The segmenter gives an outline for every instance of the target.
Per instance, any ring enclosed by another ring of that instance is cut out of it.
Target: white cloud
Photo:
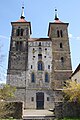
[[[72,38],[73,36],[70,32],[69,34],[69,38]]]
[[[76,38],[78,39],[76,40],[80,40],[80,36]]]
[[[70,32],[69,34],[69,38],[72,39],[80,40],[80,36],[78,36],[74,37]]]
[[[0,38],[7,39],[9,39],[7,36],[1,35],[0,34]]]

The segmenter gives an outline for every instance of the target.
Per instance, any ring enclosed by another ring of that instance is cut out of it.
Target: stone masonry
[[[16,91],[14,100],[19,101],[23,101],[24,103],[24,108],[27,109],[45,109],[49,110],[50,109],[54,109],[55,107],[54,103],[60,101],[62,101],[62,94],[61,90],[64,85],[64,84],[69,78],[72,72],[71,61],[70,51],[68,33],[68,23],[64,23],[59,20],[59,18],[57,18],[57,14],[56,13],[54,22],[50,23],[49,22],[48,36],[50,37],[46,38],[31,38],[31,23],[26,21],[22,11],[22,13],[21,16],[19,20],[15,22],[11,22],[12,28],[11,39],[9,55],[8,67],[7,78],[7,84],[9,84],[16,87],[17,90]]]

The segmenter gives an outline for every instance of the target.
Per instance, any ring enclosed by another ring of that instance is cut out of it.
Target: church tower
[[[26,74],[25,71],[27,70],[28,58],[28,38],[30,38],[31,32],[31,23],[26,21],[24,15],[24,7],[22,7],[22,9],[21,16],[19,20],[15,22],[11,22],[12,28],[11,39],[10,48],[9,55],[8,68],[7,75],[8,73],[7,83],[16,87],[17,88],[17,92],[16,93],[17,99],[22,100],[24,101],[25,97],[25,87],[26,89],[25,82],[25,77],[22,77],[25,75],[22,75],[24,71],[24,74]]]
[[[54,22],[50,23],[52,22],[49,23],[48,36],[50,37],[46,38],[30,38],[31,32],[31,23],[26,21],[24,15],[24,7],[22,7],[22,11],[21,16],[19,20],[15,22],[11,22],[12,28],[11,41],[9,55],[8,68],[7,83],[17,88],[17,90],[15,94],[16,97],[13,99],[17,100],[24,101],[26,110],[27,109],[48,109],[46,110],[54,109],[55,105],[55,102],[62,101],[62,89],[66,80],[68,80],[72,72],[71,60],[70,51],[69,41],[68,34],[68,23],[63,23],[65,22],[60,21],[57,15],[57,10],[55,10],[55,18]]]
[[[70,51],[69,41],[68,34],[68,23],[65,23],[59,20],[57,13],[57,9],[55,9],[55,18],[53,23],[49,23],[49,27],[48,34],[49,38],[51,38],[52,42],[52,85],[55,92],[55,97],[57,102],[58,101],[60,100],[60,94],[61,90],[63,87],[67,79],[68,81],[69,79],[69,78],[72,72],[71,60]],[[57,97],[58,95],[58,99]]]

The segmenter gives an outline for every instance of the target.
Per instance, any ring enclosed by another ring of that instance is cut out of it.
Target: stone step
[[[24,110],[23,115],[23,120],[50,120],[50,119],[54,120],[55,116],[54,116],[53,112],[52,112],[48,110]]]

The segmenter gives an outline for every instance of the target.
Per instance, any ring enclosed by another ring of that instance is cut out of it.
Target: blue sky
[[[32,36],[30,37],[47,37],[48,29],[49,22],[53,22],[54,18],[54,9],[57,8],[58,10],[58,15],[61,21],[70,23],[69,24],[69,26],[68,30],[70,38],[70,49],[71,53],[72,67],[74,71],[76,67],[77,67],[80,62],[80,52],[79,54],[80,48],[80,17],[79,13],[80,9],[80,0],[45,0],[1,0],[0,5],[0,41],[1,51],[5,56],[3,60],[2,67],[0,67],[0,71],[5,75],[6,75],[7,64],[8,62],[8,57],[10,41],[11,30],[11,26],[10,22],[15,21],[16,21],[20,18],[21,12],[22,3],[24,2],[25,12],[25,14],[26,20],[31,22],[32,28]],[[4,77],[3,79],[5,79]]]

